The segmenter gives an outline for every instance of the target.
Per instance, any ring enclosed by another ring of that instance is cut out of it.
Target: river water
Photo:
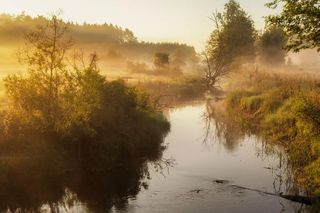
[[[164,158],[173,160],[174,164],[161,172],[151,170],[151,178],[148,182],[148,188],[140,191],[136,197],[130,199],[124,211],[129,212],[241,212],[298,212],[301,206],[298,204],[264,192],[276,194],[288,190],[284,171],[280,166],[279,154],[282,150],[275,147],[270,151],[262,141],[254,136],[242,135],[230,138],[218,137],[217,127],[213,123],[210,128],[211,132],[205,141],[206,131],[206,122],[205,118],[206,108],[204,103],[196,103],[185,106],[175,108],[169,111],[168,116],[171,123],[171,131],[165,141],[168,146],[164,153]],[[118,212],[114,207],[111,211]]]

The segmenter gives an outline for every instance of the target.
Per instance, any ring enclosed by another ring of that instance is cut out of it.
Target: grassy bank
[[[196,76],[192,76],[188,77],[182,77],[178,79],[167,79],[165,80],[161,79],[153,81],[140,81],[133,84],[136,87],[141,90],[146,91],[150,94],[152,98],[155,102],[155,104],[159,104],[160,108],[166,107],[170,107],[177,104],[196,99],[204,97],[205,92],[205,88],[202,81],[200,77]]]
[[[282,144],[287,150],[290,164],[293,168],[295,172],[295,176],[298,183],[305,187],[309,193],[318,196],[320,195],[320,80],[314,76],[298,74],[275,73],[259,72],[247,72],[237,75],[236,81],[230,83],[229,87],[231,91],[226,100],[226,105],[230,116],[240,123],[245,130],[262,135],[268,141]]]

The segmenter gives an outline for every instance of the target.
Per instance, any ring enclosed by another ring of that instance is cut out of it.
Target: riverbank
[[[204,100],[205,88],[201,79],[199,76],[185,76],[178,79],[159,79],[152,81],[140,81],[129,84],[139,90],[147,92],[150,96],[151,100],[153,100],[155,105],[159,110],[171,108],[181,104],[191,102],[197,99],[200,100]]]
[[[256,72],[248,72],[237,75],[236,81],[232,82],[228,85],[232,92],[227,97],[225,103],[229,114],[234,120],[238,122],[245,131],[260,135],[268,141],[283,145],[288,153],[289,163],[293,170],[297,183],[305,188],[308,194],[312,196],[320,196],[320,92],[320,82],[319,78],[309,75],[278,73]]]

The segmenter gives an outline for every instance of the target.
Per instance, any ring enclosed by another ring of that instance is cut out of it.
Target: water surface
[[[151,178],[148,182],[148,188],[143,190],[134,198],[130,199],[127,209],[128,212],[296,212],[300,209],[300,205],[276,196],[266,194],[258,191],[275,193],[284,192],[289,189],[285,179],[284,171],[281,167],[279,155],[282,151],[276,147],[271,151],[266,148],[266,144],[260,139],[254,136],[249,136],[244,134],[237,137],[227,138],[217,136],[218,132],[214,123],[210,127],[211,132],[206,141],[203,140],[206,134],[206,123],[205,119],[206,109],[204,102],[172,109],[168,114],[171,124],[171,131],[165,141],[168,147],[164,154],[163,158],[176,160],[173,166],[161,174],[155,171],[151,171]],[[247,187],[253,190],[248,190],[240,187]]]

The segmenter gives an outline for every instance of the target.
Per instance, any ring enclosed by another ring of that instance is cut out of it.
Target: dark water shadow
[[[19,151],[11,152],[16,149],[6,147],[7,154],[3,154],[4,150],[1,151],[0,167],[0,212],[38,212],[42,211],[51,212],[108,212],[113,208],[121,211],[125,211],[129,200],[134,198],[142,190],[148,188],[148,179],[150,179],[149,167],[151,167],[160,173],[164,175],[174,162],[172,159],[163,159],[162,154],[166,147],[163,143],[164,136],[162,134],[160,138],[155,138],[157,146],[155,146],[145,154],[130,156],[127,152],[120,155],[115,155],[103,169],[93,158],[95,156],[84,157],[80,160],[77,158],[64,155],[63,150],[49,145],[46,141],[42,147],[41,142],[36,136],[31,141],[32,145],[38,141],[39,147],[19,147]],[[29,139],[24,141],[28,143]]]

